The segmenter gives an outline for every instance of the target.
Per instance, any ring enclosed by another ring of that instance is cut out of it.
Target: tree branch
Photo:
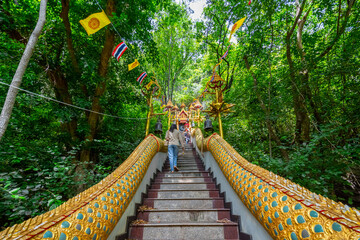
[[[324,51],[315,59],[315,63],[330,52],[330,51],[340,38],[341,36],[344,32],[348,22],[351,11],[352,8],[356,0],[348,0],[348,6],[345,14],[345,18],[340,30],[336,35],[334,39]]]
[[[268,117],[268,110],[265,105],[259,92],[258,91],[258,82],[256,77],[252,71],[251,72],[250,67],[247,56],[245,55],[243,58],[244,61],[247,69],[251,75],[253,79],[254,85],[254,91],[258,99],[261,108]],[[266,119],[266,124],[269,132],[272,138],[277,144],[280,148],[280,150],[281,154],[286,161],[289,161],[289,159],[287,151],[285,149],[281,148],[282,144],[274,129],[273,128],[269,118]]]
[[[24,75],[31,57],[35,48],[36,44],[41,33],[46,20],[46,14],[47,0],[41,0],[40,5],[39,13],[39,17],[36,25],[30,37],[28,44],[27,44],[21,59],[14,76],[10,85],[15,86],[9,88],[2,110],[0,117],[0,140],[1,140],[7,128],[12,112],[16,97]]]

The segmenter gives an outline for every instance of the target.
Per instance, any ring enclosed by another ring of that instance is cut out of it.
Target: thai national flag
[[[146,72],[143,72],[137,79],[137,80],[141,85],[143,81],[147,75]]]
[[[228,49],[223,56],[222,55],[221,59],[227,58],[226,57],[228,54]]]
[[[229,48],[231,46],[231,42],[230,44],[227,48],[227,50],[221,58],[221,59],[225,59],[228,54]]]
[[[123,54],[128,48],[126,44],[123,42],[121,42],[121,43],[117,45],[117,47],[113,50],[112,55],[119,61],[120,58]]]

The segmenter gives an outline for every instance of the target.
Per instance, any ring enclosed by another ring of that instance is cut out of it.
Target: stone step
[[[182,167],[178,169],[181,171],[203,171],[206,169],[202,166],[196,167],[192,167],[192,166],[190,167]],[[170,169],[170,167],[165,167],[167,168],[163,168],[164,173],[165,171],[169,171]]]
[[[199,160],[191,159],[184,159],[178,158],[178,162],[187,163],[203,163]],[[168,161],[166,161],[165,164],[170,162]]]
[[[177,162],[178,165],[204,165],[200,162],[190,161],[185,161],[187,162],[179,160]],[[166,161],[164,165],[167,166],[165,165],[170,165],[169,161]]]
[[[147,192],[147,197],[143,199],[143,204],[153,209],[146,210],[138,212],[137,219],[143,221],[143,223],[131,225],[129,231],[128,239],[180,239],[199,240],[204,239],[208,240],[215,239],[239,239],[238,227],[237,223],[231,222],[222,223],[217,221],[224,219],[231,219],[231,214],[230,209],[224,209],[224,198],[220,194],[212,178],[200,160],[194,157],[192,147],[182,155],[182,150],[180,150],[177,165],[180,171],[172,173],[170,171],[170,165],[168,159],[164,164],[162,173],[158,173]]]
[[[198,164],[203,165],[202,162],[192,161],[185,161],[179,160],[178,159],[177,164],[189,165],[190,164]],[[168,165],[169,165],[169,161],[167,161],[163,164]]]
[[[202,168],[179,168],[179,171],[177,172],[201,172],[205,170]],[[171,172],[170,168],[168,168],[166,169],[161,170],[164,171],[162,172],[168,174],[172,174],[176,173],[175,169],[174,172]]]
[[[157,183],[206,183],[204,182],[208,183],[213,182],[212,178],[208,177],[178,177],[174,178],[166,177],[157,177],[154,182]]]
[[[201,162],[201,160],[192,158],[185,158],[182,156],[178,156],[178,161],[187,162]]]
[[[162,209],[146,210],[142,212],[139,212],[137,219],[141,219],[150,223],[178,223],[181,221],[182,223],[195,222],[216,222],[217,220],[226,219],[224,218],[230,219],[230,209],[219,208],[221,209],[181,209],[177,210],[171,209]]]
[[[175,199],[167,198],[169,199],[148,198],[144,199],[144,203],[143,204],[149,207],[150,207],[158,209],[191,209],[212,208],[224,208],[224,199],[220,197],[221,198],[181,198]]]
[[[179,168],[190,167],[195,167],[200,168],[198,167],[203,167],[203,165],[201,164],[191,163],[193,164],[188,163],[190,164],[183,164],[178,162],[176,166]],[[169,168],[170,166],[169,164],[165,164],[164,167],[165,168]]]
[[[215,183],[153,183],[150,188],[151,189],[158,189],[177,190],[181,189],[196,190],[202,190],[206,189],[211,190],[215,190],[216,188]]]
[[[203,198],[216,197],[220,197],[219,192],[218,190],[190,190],[186,189],[172,190],[151,189],[150,189],[148,191],[148,197],[151,198],[160,198],[158,199],[167,198]]]
[[[178,155],[178,159],[179,161],[190,162],[198,162],[202,161],[200,159],[190,158],[190,157],[188,158],[180,154]]]
[[[179,153],[178,155],[178,159],[182,160],[183,161],[199,161],[201,160],[193,157],[187,156],[187,154],[183,155],[181,154],[183,153]]]
[[[167,173],[162,172],[157,175],[159,177],[163,176],[166,177],[187,177],[204,176],[202,177],[210,176],[208,172],[206,171],[179,171],[181,172]]]
[[[166,178],[171,179],[169,178],[174,179],[192,178],[211,178],[211,177],[207,175],[203,176],[202,176],[198,174],[197,175],[199,176],[183,176],[180,174],[175,174],[178,173],[182,173],[180,172],[173,172],[175,173],[167,174],[168,175],[162,174],[163,175],[158,174],[155,179],[155,180],[158,179],[162,179]]]
[[[132,225],[130,228],[130,234],[129,239],[178,239],[195,240],[230,239],[238,239],[238,228],[236,223],[174,223],[158,224],[144,224]]]
[[[194,163],[184,163],[184,164],[178,161],[177,164],[177,166],[191,167],[196,166],[203,166],[203,164],[192,162]],[[164,164],[164,167],[168,167],[170,166],[169,162],[168,164]]]

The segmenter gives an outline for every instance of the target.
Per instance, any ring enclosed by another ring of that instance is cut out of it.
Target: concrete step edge
[[[160,179],[169,178],[176,179],[181,179],[185,178],[187,179],[191,178],[189,179],[195,178],[193,179],[204,178],[211,178],[212,180],[212,177],[208,176],[175,176],[171,177],[161,176],[161,178],[158,175],[155,179],[155,180]]]
[[[192,192],[205,191],[218,191],[220,190],[214,189],[201,189],[197,190],[191,189],[172,189],[174,190],[170,189],[148,189],[149,193],[150,191],[153,192],[171,192],[186,191]]]
[[[186,222],[183,223],[181,222],[177,223],[155,223],[141,224],[131,225],[131,227],[137,226],[146,227],[176,227],[181,226],[179,227],[190,226],[200,226],[205,227],[210,226],[208,227],[219,226],[219,227],[226,226],[238,226],[238,224],[233,222],[227,223],[223,223],[205,222],[196,222],[198,223]]]
[[[183,167],[185,166],[179,167],[178,165],[178,167],[180,171],[191,170],[197,170],[204,169],[204,167],[202,166],[191,166]],[[164,170],[170,170],[170,167],[165,167]]]
[[[204,173],[209,173],[209,171],[204,170],[200,170],[198,171],[182,171],[181,173],[199,173],[199,172]],[[179,173],[181,172],[175,172],[172,174],[181,174]],[[164,172],[160,172],[159,174],[164,174]]]
[[[164,177],[162,178],[157,178],[153,181],[156,183],[157,182],[163,182],[164,180],[167,181],[171,180],[174,181],[200,181],[201,183],[201,179],[203,182],[210,182],[209,180],[213,181],[211,177],[191,178],[193,177],[178,177],[174,178],[168,177]]]
[[[211,197],[207,198],[175,198],[177,199],[173,198],[144,198],[150,200],[154,200],[155,202],[155,200],[159,201],[157,200],[164,201],[176,201],[193,200],[222,200],[225,198],[221,197]]]
[[[187,183],[165,183],[167,182],[163,183],[165,182],[158,183],[154,182],[153,184],[157,185],[161,184],[159,185],[166,185],[181,184],[215,184],[215,182],[201,182]]]
[[[200,170],[196,171],[192,170],[193,171],[188,171],[182,170],[178,172],[171,173],[170,170],[163,170],[165,171],[161,172],[162,175],[169,174],[173,175],[186,174],[201,174],[205,173],[205,174],[207,173],[208,175],[208,172]]]
[[[179,163],[178,161],[177,166],[202,166],[202,167],[205,165],[198,163]],[[171,165],[169,164],[165,164],[162,166],[168,167]]]
[[[154,209],[144,210],[141,212],[190,212],[188,211],[195,212],[203,212],[222,211],[230,211],[230,209],[224,208],[206,208],[202,209],[201,208],[197,209]]]

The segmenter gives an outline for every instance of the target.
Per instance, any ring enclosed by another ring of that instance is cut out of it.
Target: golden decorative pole
[[[150,123],[151,118],[154,116],[160,115],[164,115],[167,113],[153,113],[153,105],[152,100],[153,102],[153,94],[154,96],[154,97],[159,98],[161,94],[161,88],[156,78],[155,77],[151,77],[152,80],[147,84],[142,86],[142,90],[143,95],[147,97],[147,105],[149,106],[149,110],[147,116],[145,131],[145,137],[147,137],[149,133]]]
[[[169,108],[168,113],[168,129],[170,129],[171,117],[171,111]]]
[[[224,102],[223,99],[223,92],[225,89],[225,85],[226,87],[224,80],[215,72],[214,71],[212,79],[208,82],[206,87],[207,91],[205,92],[204,90],[204,93],[209,94],[213,94],[215,95],[215,99],[213,101],[210,105],[210,109],[202,112],[206,112],[210,114],[209,115],[213,117],[218,118],[219,130],[219,135],[223,138],[224,138],[222,122],[221,115],[221,113],[228,114],[226,113],[234,112],[229,109],[235,105],[233,104],[229,104]]]
[[[194,106],[195,110],[196,108],[197,114],[196,119],[199,129],[200,127],[200,126],[202,119],[200,114],[200,110],[203,106],[202,105],[199,101],[200,100],[196,100]]]
[[[200,110],[198,107],[197,112],[197,122],[199,129],[200,127]]]
[[[148,136],[149,132],[150,122],[150,120],[153,114],[152,96],[153,95],[149,95],[148,100],[149,110],[147,116],[146,126],[145,133],[145,137]]]
[[[223,132],[222,124],[221,115],[221,111],[217,111],[217,115],[219,127],[219,133],[222,139],[223,137],[224,139]],[[216,97],[216,105],[218,106],[222,104],[220,103],[219,102],[219,93],[218,88],[215,89]]]

